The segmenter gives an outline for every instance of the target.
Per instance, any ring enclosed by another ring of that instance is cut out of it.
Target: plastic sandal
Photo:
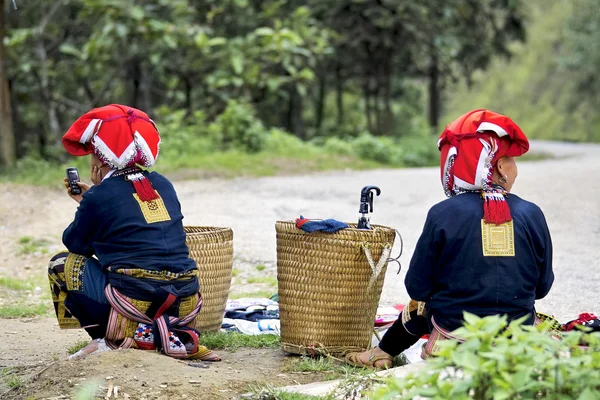
[[[91,355],[97,354],[102,352],[111,351],[111,349],[106,345],[104,337],[100,339],[95,339],[91,341],[88,345],[68,357],[68,360],[72,361],[82,359],[87,357]]]
[[[386,369],[392,366],[393,357],[388,355],[374,356],[371,350],[371,355],[366,363],[360,360],[360,356],[361,352],[354,352],[348,353],[345,357],[345,362],[350,365],[357,367],[366,367],[378,369]],[[383,365],[379,366],[375,366],[375,362],[382,360],[388,361]]]

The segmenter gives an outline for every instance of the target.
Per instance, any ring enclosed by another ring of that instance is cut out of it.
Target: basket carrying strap
[[[376,282],[388,260],[391,253],[391,245],[386,245],[382,251],[381,256],[375,265],[370,248],[363,243],[362,248],[365,253],[368,263],[372,270],[372,275],[368,285],[368,293],[370,294],[374,287]]]

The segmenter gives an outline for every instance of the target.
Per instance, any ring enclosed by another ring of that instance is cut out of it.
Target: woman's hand
[[[103,176],[102,171],[102,167],[101,167],[94,165],[92,166],[91,167],[91,174],[90,178],[94,185],[98,185],[102,182]]]
[[[72,194],[71,188],[68,182],[67,178],[63,178],[63,181],[68,193],[68,195],[78,203],[80,203],[82,199],[82,194],[86,192],[90,189],[90,186],[85,183],[81,182],[77,182],[77,184],[81,189],[81,194],[76,195]]]

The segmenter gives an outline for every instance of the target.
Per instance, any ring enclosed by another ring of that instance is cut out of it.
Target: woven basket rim
[[[350,227],[339,230],[339,232],[346,232],[367,233],[371,233],[379,230],[396,232],[396,229],[384,225],[374,224],[371,225],[372,229],[360,229],[356,228],[357,223],[351,223],[345,222]],[[309,233],[295,227],[296,223],[292,220],[283,220],[281,221],[276,221],[276,231],[278,227],[288,227],[289,225],[293,226],[298,233],[309,234]],[[330,236],[332,235],[332,233],[318,232],[313,232],[309,235],[314,235],[315,233]]]
[[[348,231],[367,232],[375,230],[373,229],[359,229],[355,227],[358,225],[356,222],[345,222],[346,225],[348,225],[348,228],[340,229],[340,230],[344,231]],[[278,221],[274,225],[292,225],[296,228],[296,221],[288,220]],[[372,223],[371,228],[384,229],[392,231],[396,231],[395,229],[385,225],[373,224]],[[306,233],[301,228],[297,231]],[[314,220],[317,221],[319,220]]]
[[[184,230],[186,234],[201,234],[222,233],[233,232],[232,228],[228,227],[201,226],[195,225],[185,225]]]

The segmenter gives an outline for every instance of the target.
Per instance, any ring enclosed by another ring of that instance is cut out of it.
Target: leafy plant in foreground
[[[506,318],[495,316],[480,318],[470,314],[465,314],[466,325],[455,332],[458,336],[465,339],[464,344],[449,340],[441,343],[441,355],[429,361],[421,371],[406,378],[389,380],[386,386],[378,390],[369,398],[380,399],[476,399],[480,400],[527,399],[567,399],[590,400],[600,398],[600,334],[575,331],[564,333],[561,340],[552,337],[546,324],[535,327],[522,325],[520,321],[514,321],[507,325]],[[586,348],[579,345],[586,342]]]

